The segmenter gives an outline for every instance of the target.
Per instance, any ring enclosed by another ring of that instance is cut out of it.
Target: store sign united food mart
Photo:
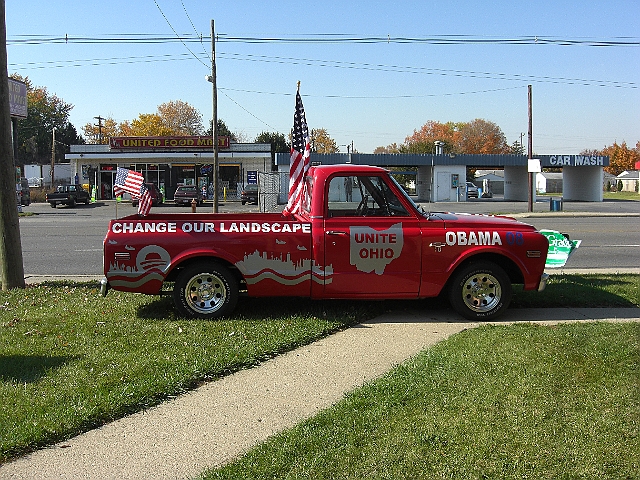
[[[168,149],[182,148],[195,149],[213,149],[213,140],[211,136],[171,136],[169,137],[111,137],[109,140],[110,149],[127,150]],[[218,148],[229,148],[230,142],[228,137],[218,137]]]

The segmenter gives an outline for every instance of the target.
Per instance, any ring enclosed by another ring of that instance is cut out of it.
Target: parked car
[[[471,182],[466,182],[467,198],[478,198],[478,187],[474,184]]]
[[[18,202],[20,205],[27,206],[31,204],[30,197],[30,191],[28,181],[26,178],[21,178],[20,183],[16,185],[21,189],[17,189],[17,194]]]
[[[258,204],[258,184],[247,184],[241,193],[241,202],[244,206],[247,202]]]
[[[174,202],[178,205],[191,205],[192,201],[195,199],[198,205],[201,205],[204,201],[202,191],[194,185],[179,185],[174,195]]]
[[[150,193],[152,200],[152,206],[156,206],[163,202],[161,192],[157,189],[156,185],[152,183],[145,183],[146,186]],[[132,205],[137,206],[139,202],[139,198],[132,198]]]

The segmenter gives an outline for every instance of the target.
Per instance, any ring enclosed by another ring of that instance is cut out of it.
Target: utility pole
[[[217,125],[217,91],[216,68],[215,35],[214,22],[212,18],[211,23],[211,34],[212,56],[212,75],[213,103],[213,118],[212,123],[214,156],[213,181],[214,199],[213,212],[218,213],[219,171],[219,160],[218,156],[219,152]]]
[[[103,140],[102,133],[102,122],[104,119],[104,118],[100,116],[97,116],[93,118],[98,120],[98,143],[101,144],[102,144],[102,138]]]
[[[2,291],[17,288],[25,288],[24,271],[20,235],[16,193],[14,161],[11,128],[11,121],[9,99],[9,88],[7,64],[5,6],[5,0],[0,0],[0,59],[0,217],[0,279]]]
[[[528,159],[529,161],[533,159],[532,132],[532,86],[528,84]],[[533,172],[528,171],[528,212],[533,212]]]
[[[55,136],[55,132],[56,128],[54,127],[53,126],[52,134],[52,138],[51,159],[51,167],[50,171],[51,181],[51,188],[53,189],[54,185],[55,175],[54,176],[55,162],[55,142],[56,144]]]

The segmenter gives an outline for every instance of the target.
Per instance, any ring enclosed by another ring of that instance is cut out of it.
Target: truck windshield
[[[397,186],[398,191],[400,191],[403,197],[406,198],[415,209],[417,211],[424,214],[424,210],[418,205],[414,202],[404,189],[400,186],[395,178],[391,175],[389,175],[389,177],[393,183]]]

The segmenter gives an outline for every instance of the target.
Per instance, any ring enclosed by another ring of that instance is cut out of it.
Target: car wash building
[[[155,184],[158,189],[165,192],[165,197],[171,200],[178,185],[196,185],[207,192],[207,196],[212,198],[213,172],[214,157],[212,136],[189,136],[187,137],[111,137],[108,145],[72,145],[65,159],[71,164],[72,174],[78,183],[97,187],[97,198],[105,200],[113,198],[113,188],[118,166],[143,173],[146,182]],[[220,137],[218,146],[219,180],[220,192],[230,198],[235,198],[246,183],[255,183],[258,172],[271,172],[273,163],[270,144],[248,144],[234,143],[227,137]]]
[[[311,164],[337,164],[348,163],[366,165],[375,165],[387,168],[405,170],[409,167],[416,168],[416,195],[419,201],[444,202],[466,201],[465,185],[467,168],[494,170],[499,169],[504,170],[504,201],[528,201],[529,173],[537,173],[543,168],[557,168],[562,170],[563,197],[564,201],[603,201],[603,181],[604,167],[609,165],[609,156],[561,155],[538,155],[534,162],[530,162],[526,155],[437,154],[436,154],[311,154],[310,158]],[[289,164],[289,154],[276,154],[277,169],[282,172],[288,172]],[[535,187],[532,195],[535,202]]]

